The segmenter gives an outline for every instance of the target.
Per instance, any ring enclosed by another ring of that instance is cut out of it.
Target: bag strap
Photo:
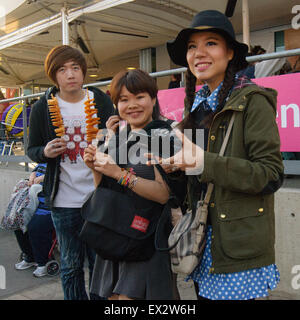
[[[176,196],[172,191],[170,187],[169,180],[167,174],[163,168],[159,164],[155,164],[155,166],[161,175],[163,179],[166,183],[170,190],[170,194],[169,196],[168,203],[172,202],[177,205],[177,207],[179,206],[179,202],[180,202]]]
[[[222,144],[221,148],[219,152],[219,156],[223,156],[228,143],[230,134],[232,129],[236,113],[234,111],[233,113],[228,126],[225,137]],[[205,205],[208,205],[210,198],[212,194],[214,185],[211,183],[208,184],[208,185],[206,194],[203,202],[204,202]]]
[[[222,144],[219,154],[219,156],[223,156],[228,142],[229,138],[233,125],[236,113],[234,111],[233,113],[228,126],[225,137]]]
[[[184,234],[189,230],[196,215],[197,208],[192,208],[192,216],[191,221],[187,228],[182,233],[177,240],[172,246],[165,248],[160,248],[158,245],[158,237],[159,231],[161,227],[161,224],[167,221],[168,215],[170,211],[169,200],[165,205],[161,216],[158,223],[155,234],[155,246],[156,250],[161,251],[167,251],[171,250],[176,247],[178,243]],[[214,188],[214,184],[209,183],[207,189],[205,197],[203,201],[203,207],[205,214],[203,215],[203,219],[202,223],[206,224],[208,211],[207,208]],[[230,134],[232,129],[235,117],[235,112],[233,112],[232,116],[229,123],[228,128],[219,153],[219,156],[223,156],[228,143]],[[161,172],[163,178],[167,180],[167,176],[161,166],[156,165],[157,169]]]

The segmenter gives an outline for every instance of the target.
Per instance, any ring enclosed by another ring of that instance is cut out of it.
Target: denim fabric
[[[52,209],[52,217],[56,232],[60,248],[61,264],[61,278],[64,295],[64,300],[88,300],[88,297],[85,288],[84,272],[83,267],[84,266],[85,254],[87,254],[89,265],[89,281],[90,283],[95,259],[95,255],[94,251],[88,248],[78,237],[84,222],[80,213],[80,208],[60,208],[56,207]]]

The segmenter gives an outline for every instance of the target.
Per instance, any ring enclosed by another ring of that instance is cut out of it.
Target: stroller
[[[48,258],[49,260],[46,265],[47,270],[47,274],[50,276],[55,276],[59,274],[60,270],[60,265],[58,261],[55,258],[58,250],[59,252],[59,247],[55,232],[54,230],[53,235],[52,245],[48,255]],[[55,255],[54,253],[55,250]]]
[[[55,251],[58,250],[58,243],[54,227],[49,224],[51,220],[50,214],[52,214],[44,204],[43,195],[38,196],[41,192],[42,188],[41,184],[37,183],[33,184],[29,188],[28,179],[21,179],[14,188],[5,213],[0,222],[0,227],[6,230],[22,231],[22,235],[28,231],[27,227],[34,217],[38,224],[34,223],[32,225],[32,231],[34,232],[38,230],[40,221],[46,221],[46,240],[48,244],[42,254],[46,259],[45,263],[47,274],[51,276],[55,276],[59,273],[60,269],[58,261],[55,258]],[[26,239],[28,235],[24,239],[21,235],[21,238],[16,234],[19,245],[23,252],[26,252],[26,254],[21,253],[21,261],[25,260],[26,255],[33,255],[25,248],[30,245]],[[44,211],[49,218],[40,220],[40,215],[36,214],[37,210]],[[44,165],[42,164],[38,166],[39,176],[43,176]],[[36,236],[34,242],[36,246],[40,244]],[[22,249],[22,243],[28,243]],[[42,236],[44,232],[39,235]]]
[[[59,274],[60,270],[60,265],[59,261],[56,260],[56,256],[59,256],[58,251],[59,253],[59,247],[55,231],[53,233],[52,241],[52,245],[49,251],[48,256],[48,260],[50,260],[46,263],[47,275],[51,276],[55,276]],[[26,254],[22,252],[20,256],[20,261],[24,260],[26,258]]]

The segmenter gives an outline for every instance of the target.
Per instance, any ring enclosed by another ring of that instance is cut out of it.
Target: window
[[[274,33],[275,41],[274,40],[275,44],[275,52],[285,51],[283,50],[285,50],[284,37],[284,31],[279,31]]]

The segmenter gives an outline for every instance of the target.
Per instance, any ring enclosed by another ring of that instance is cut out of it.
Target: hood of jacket
[[[225,107],[222,109],[225,110],[230,109],[238,111],[242,111],[243,107],[239,102],[242,95],[243,100],[247,101],[253,94],[260,94],[264,96],[268,101],[272,107],[275,115],[277,111],[277,91],[273,89],[259,86],[248,78],[244,76],[240,76],[236,81],[231,94],[227,102],[230,102],[230,104],[226,103]]]

